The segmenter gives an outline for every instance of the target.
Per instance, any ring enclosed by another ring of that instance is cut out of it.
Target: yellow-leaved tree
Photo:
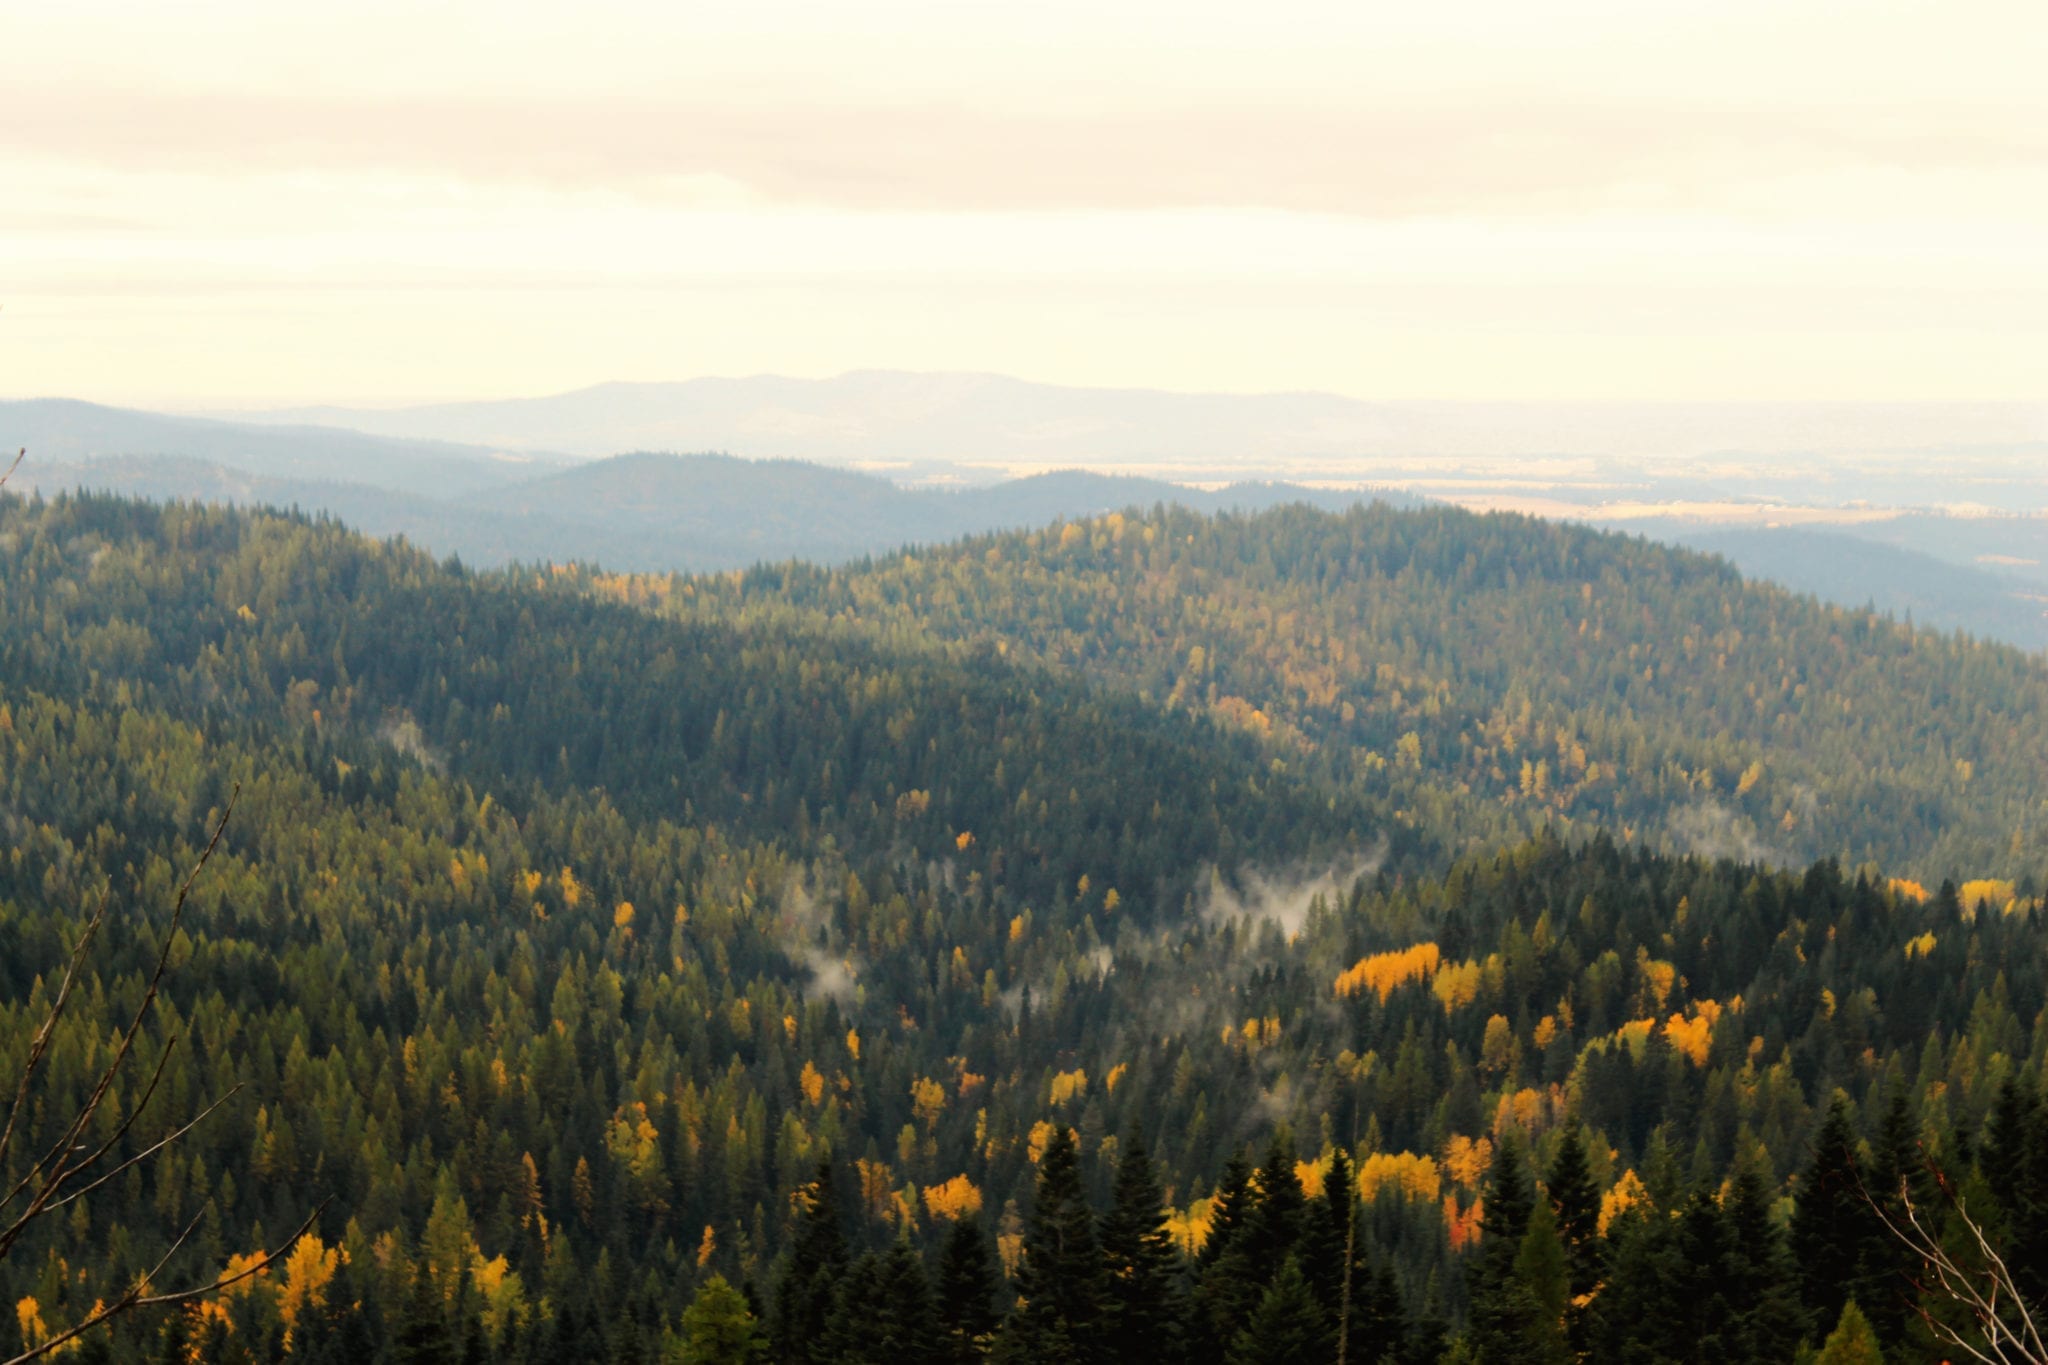
[[[37,1085],[47,1074],[53,1048],[75,1041],[60,1030],[93,946],[107,922],[110,903],[104,896],[84,917],[45,1015],[27,1039],[0,1138],[0,1170],[15,1172],[0,1188],[0,1261],[4,1261],[25,1233],[52,1214],[73,1218],[96,1190],[153,1161],[230,1100],[242,1087],[232,1086],[189,1118],[175,1121],[151,1142],[131,1137],[155,1095],[178,1039],[174,1034],[161,1042],[153,1070],[138,1079],[132,1064],[166,977],[190,890],[221,843],[240,785],[212,823],[211,833],[174,897],[153,969],[130,1017],[106,1050],[83,1100],[71,1114],[56,1117],[57,1140],[25,1151],[21,1168],[10,1159],[29,1139],[28,1124],[50,1121]],[[212,1277],[174,1289],[160,1289],[160,1280],[204,1217],[204,1209],[173,1238],[166,1253],[110,1299],[101,1298],[73,1324],[45,1322],[42,1305],[31,1297],[16,1305],[24,1349],[4,1364],[15,1365],[67,1349],[88,1331],[132,1310],[204,1301],[260,1274],[284,1257],[313,1223],[318,1210],[273,1249],[238,1258]],[[24,449],[0,476],[1,490],[26,458]]]

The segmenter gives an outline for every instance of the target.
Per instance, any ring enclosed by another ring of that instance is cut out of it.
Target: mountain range
[[[1168,477],[1360,477],[1360,470],[1408,468],[1413,461],[1568,459],[1663,464],[1756,457],[1783,460],[1955,451],[2048,450],[2048,406],[2013,403],[1555,403],[1373,402],[1327,393],[1232,394],[1060,386],[989,374],[858,371],[820,380],[761,375],[664,383],[609,383],[551,396],[379,409],[328,406],[225,414],[241,421],[338,427],[381,435],[593,457],[631,450],[725,450],[754,457],[902,466],[963,466],[1003,473],[1058,467],[1144,466]]]
[[[18,487],[90,487],[148,497],[308,509],[475,564],[587,561],[626,571],[716,570],[800,557],[833,564],[900,548],[1155,502],[1250,511],[1294,500],[1333,510],[1370,497],[1409,503],[1426,496],[1589,521],[1723,554],[1745,572],[1822,597],[2038,650],[2048,649],[2048,418],[2026,405],[1679,405],[1585,408],[1530,405],[1366,404],[1327,395],[1232,396],[1065,389],[987,376],[865,373],[820,382],[770,378],[604,386],[556,397],[383,411],[327,407],[222,418],[162,415],[58,399],[0,403],[0,441],[31,450]],[[1885,507],[1854,503],[1851,492],[1890,500]],[[654,455],[654,448],[730,454]]]

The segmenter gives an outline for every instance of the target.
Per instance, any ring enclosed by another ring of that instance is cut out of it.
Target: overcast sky
[[[191,406],[526,395],[608,380],[885,368],[993,370],[1057,382],[1202,390],[1325,389],[1368,398],[2030,399],[2048,394],[2048,13],[2043,0],[1492,0],[1482,3],[894,0],[627,4],[145,3],[0,4],[0,391]]]

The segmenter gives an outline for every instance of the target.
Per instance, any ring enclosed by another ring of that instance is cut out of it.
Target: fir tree
[[[1602,1361],[1654,1360],[1672,1356],[1666,1344],[1683,1337],[1683,1331],[1672,1326],[1683,1314],[1672,1289],[1677,1279],[1674,1221],[1648,1206],[1638,1206],[1619,1215],[1610,1225],[1606,1238],[1609,1272],[1593,1305],[1588,1330],[1594,1346],[1591,1358]]]
[[[1197,1268],[1206,1271],[1230,1249],[1249,1216],[1253,1201],[1251,1185],[1252,1169],[1242,1150],[1230,1153],[1211,1199],[1211,1211],[1208,1235],[1197,1255]]]
[[[1304,1230],[1307,1205],[1297,1168],[1297,1154],[1291,1134],[1284,1129],[1274,1135],[1257,1175],[1258,1196],[1246,1220],[1242,1234],[1248,1255],[1270,1276],[1288,1256],[1293,1254]]]
[[[1532,1306],[1519,1359],[1531,1365],[1568,1365],[1572,1357],[1565,1335],[1565,1315],[1570,1302],[1569,1262],[1548,1200],[1537,1199],[1514,1261],[1513,1278],[1519,1290],[1526,1293]]]
[[[1815,1360],[1815,1365],[1885,1365],[1884,1355],[1876,1334],[1854,1299],[1846,1300],[1836,1325]]]
[[[1882,1231],[1865,1194],[1856,1163],[1855,1141],[1846,1098],[1838,1093],[1831,1103],[1815,1142],[1813,1160],[1797,1186],[1791,1228],[1792,1252],[1800,1270],[1803,1302],[1814,1322],[1831,1322],[1840,1317],[1846,1300],[1863,1288],[1862,1272]]]
[[[1322,1365],[1332,1358],[1332,1334],[1297,1262],[1291,1256],[1283,1262],[1270,1288],[1265,1292],[1243,1328],[1233,1337],[1227,1357],[1228,1365]]]
[[[897,1240],[882,1257],[879,1298],[887,1305],[871,1356],[876,1365],[936,1365],[940,1349],[937,1312],[921,1258],[907,1240]]]
[[[1443,1332],[1440,1315],[1428,1304],[1411,1325],[1395,1270],[1385,1257],[1374,1256],[1355,1265],[1350,1337],[1345,1346],[1345,1365],[1373,1365],[1381,1361],[1406,1361],[1414,1354],[1434,1362]]]
[[[847,1266],[847,1251],[841,1226],[832,1164],[829,1159],[820,1161],[812,1181],[798,1192],[800,1216],[788,1256],[777,1282],[769,1334],[774,1358],[789,1365],[826,1365],[823,1350],[837,1285]]]
[[[540,1354],[540,1358],[553,1361],[585,1360],[601,1353],[601,1346],[586,1314],[578,1310],[576,1304],[568,1303],[557,1308],[547,1348]]]
[[[837,1365],[934,1365],[940,1350],[938,1320],[922,1265],[915,1251],[900,1239],[885,1252],[866,1254],[856,1260],[838,1286],[827,1338],[830,1359]]]
[[[714,1275],[702,1284],[681,1319],[681,1365],[751,1365],[766,1358],[767,1341],[744,1296],[720,1275]]]
[[[1058,1126],[1042,1154],[1034,1206],[1026,1226],[1017,1284],[1021,1301],[1004,1334],[1005,1359],[1035,1362],[1073,1361],[1088,1362],[1104,1359],[1104,1279],[1093,1219],[1080,1178],[1075,1140],[1070,1129]]]
[[[1362,1296],[1364,1251],[1357,1238],[1357,1202],[1351,1160],[1341,1146],[1333,1150],[1320,1194],[1310,1202],[1305,1213],[1299,1254],[1310,1288],[1335,1336],[1346,1337],[1358,1319],[1353,1313],[1354,1301]],[[1348,1361],[1354,1357],[1347,1344],[1343,1354]]]
[[[1494,1162],[1486,1195],[1482,1231],[1487,1242],[1511,1248],[1506,1254],[1511,1258],[1525,1232],[1534,1206],[1534,1190],[1528,1171],[1526,1153],[1520,1131],[1511,1129],[1503,1138]]]
[[[1444,1353],[1450,1334],[1450,1327],[1443,1299],[1443,1292],[1436,1273],[1432,1271],[1424,1287],[1419,1304],[1406,1323],[1401,1337],[1402,1348],[1398,1358],[1400,1365],[1436,1365]]]
[[[447,1319],[447,1307],[424,1266],[419,1266],[412,1274],[410,1288],[394,1344],[394,1365],[457,1365],[458,1357]]]
[[[1895,1226],[1904,1226],[1908,1200],[1927,1217],[1935,1212],[1937,1195],[1921,1148],[1917,1119],[1903,1084],[1893,1084],[1874,1149],[1871,1176],[1866,1195]],[[1879,1227],[1870,1239],[1858,1277],[1869,1289],[1864,1315],[1881,1342],[1898,1347],[1917,1318],[1912,1307],[1919,1259],[1895,1236]]]
[[[1679,1359],[1724,1361],[1735,1359],[1735,1350],[1729,1338],[1737,1317],[1736,1288],[1727,1275],[1732,1251],[1722,1210],[1712,1187],[1702,1184],[1691,1192],[1673,1223],[1673,1255],[1666,1264],[1666,1292],[1669,1299],[1667,1349]]]
[[[942,1252],[936,1290],[941,1356],[951,1365],[969,1365],[986,1357],[1001,1319],[992,1303],[997,1274],[985,1233],[976,1217],[961,1218],[950,1229]]]
[[[1567,1121],[1549,1172],[1547,1193],[1555,1216],[1556,1232],[1566,1258],[1569,1301],[1565,1313],[1568,1338],[1575,1353],[1584,1354],[1588,1343],[1588,1307],[1602,1275],[1602,1245],[1598,1230],[1600,1195],[1586,1153],[1581,1126],[1575,1117]]]
[[[1981,1158],[1982,1171],[1997,1201],[2008,1243],[2008,1260],[2017,1286],[2034,1307],[2048,1309],[2048,1149],[2048,1106],[2044,1106],[2033,1076],[2028,1072],[2017,1079],[2009,1075],[2002,1084],[1983,1138]]]
[[[880,1318],[888,1309],[881,1303],[882,1275],[880,1255],[870,1250],[852,1259],[832,1283],[823,1332],[812,1356],[833,1365],[861,1365],[868,1359],[865,1346],[878,1331]]]
[[[1520,1360],[1540,1334],[1540,1324],[1545,1310],[1529,1283],[1517,1274],[1517,1264],[1535,1207],[1535,1194],[1527,1172],[1519,1133],[1511,1129],[1504,1137],[1493,1166],[1482,1219],[1482,1239],[1478,1254],[1468,1265],[1468,1284],[1471,1301],[1470,1346],[1482,1365],[1506,1365]],[[1556,1239],[1552,1221],[1549,1236]]]
[[[1209,1233],[1196,1260],[1198,1275],[1189,1306],[1186,1338],[1191,1358],[1200,1365],[1211,1365],[1224,1359],[1234,1339],[1260,1301],[1270,1275],[1250,1255],[1248,1228],[1256,1210],[1258,1192],[1253,1188],[1251,1166],[1240,1151],[1229,1158],[1212,1201]]]
[[[1783,1233],[1772,1210],[1770,1189],[1752,1163],[1745,1161],[1737,1165],[1722,1205],[1728,1260],[1722,1272],[1735,1311],[1727,1333],[1730,1362],[1770,1362],[1782,1359],[1785,1343],[1805,1338],[1811,1329],[1797,1289],[1797,1277]]]
[[[190,1365],[192,1348],[192,1323],[184,1308],[175,1308],[166,1314],[159,1337],[157,1360],[162,1365]]]
[[[1141,1132],[1133,1134],[1118,1161],[1111,1208],[1102,1221],[1101,1241],[1106,1273],[1105,1328],[1110,1358],[1131,1363],[1177,1359],[1180,1312],[1176,1290],[1181,1261],[1165,1224],[1165,1201]]]

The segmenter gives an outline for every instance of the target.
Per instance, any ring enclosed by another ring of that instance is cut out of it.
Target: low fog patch
[[[1327,906],[1336,907],[1359,879],[1376,874],[1388,852],[1384,837],[1370,851],[1348,855],[1320,867],[1299,867],[1285,871],[1248,869],[1239,875],[1237,886],[1232,886],[1213,870],[1198,914],[1204,925],[1215,930],[1237,921],[1272,925],[1291,943],[1305,927],[1311,908],[1319,897]]]
[[[1718,800],[1709,798],[1673,812],[1666,821],[1666,832],[1675,847],[1683,853],[1707,859],[1728,859],[1744,863],[1781,865],[1788,861],[1784,853],[1762,838],[1754,822],[1747,816],[1724,805]],[[1811,792],[1806,797],[1811,805]]]

